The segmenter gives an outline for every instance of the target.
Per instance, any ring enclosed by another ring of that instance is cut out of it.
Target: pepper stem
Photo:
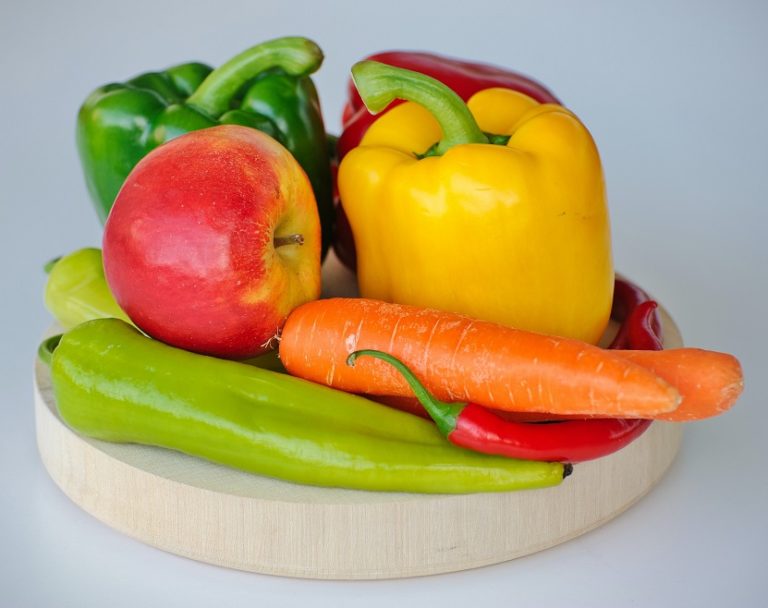
[[[352,78],[359,93],[368,110],[374,114],[378,113],[387,107],[394,99],[401,99],[417,103],[427,109],[437,120],[444,135],[435,148],[435,153],[441,155],[455,145],[475,143],[488,143],[488,139],[480,128],[463,100],[451,89],[439,81],[423,74],[373,61],[362,61],[352,66]]]
[[[38,356],[45,364],[50,366],[53,352],[57,347],[63,336],[61,333],[48,338],[41,343],[38,348]]]
[[[421,404],[427,412],[443,435],[448,436],[456,427],[458,416],[467,404],[461,403],[448,403],[440,401],[429,392],[408,367],[398,359],[391,355],[378,350],[365,349],[352,352],[347,359],[347,365],[353,366],[357,358],[361,356],[369,356],[383,360],[393,366],[401,373],[412,389]]]
[[[46,274],[50,274],[56,264],[60,261],[62,256],[58,256],[58,257],[52,259],[45,263],[43,267],[43,269]]]
[[[231,59],[210,73],[191,96],[186,100],[188,104],[214,117],[218,117],[230,109],[231,100],[245,84],[263,72],[272,68],[280,68],[290,75],[303,76],[314,72],[319,68],[323,60],[323,53],[315,43],[303,37],[284,37],[262,43],[250,48]]]

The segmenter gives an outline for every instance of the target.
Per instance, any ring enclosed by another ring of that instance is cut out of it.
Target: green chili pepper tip
[[[50,274],[50,273],[56,264],[61,260],[62,256],[58,256],[50,260],[44,264],[43,269],[46,274]]]

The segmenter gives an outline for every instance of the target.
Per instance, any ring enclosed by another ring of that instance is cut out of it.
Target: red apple
[[[250,128],[228,125],[187,133],[152,151],[135,167],[120,190],[105,226],[103,245],[105,277],[118,303],[138,327],[154,338],[188,350],[228,358],[247,358],[267,351],[292,308],[320,296],[320,224],[314,196],[307,177],[291,154],[271,137]]]

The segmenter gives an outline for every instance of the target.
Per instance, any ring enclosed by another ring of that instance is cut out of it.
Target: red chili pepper
[[[611,316],[615,320],[621,323],[619,331],[608,348],[615,349],[662,350],[663,346],[660,315],[657,310],[658,306],[645,291],[627,280],[616,276],[614,288],[613,304]]]
[[[495,87],[507,88],[521,92],[542,103],[560,103],[553,93],[539,83],[517,72],[485,64],[466,61],[423,52],[390,51],[370,55],[367,59],[423,73],[436,79],[450,87],[465,101],[480,90]],[[398,100],[389,105],[384,111],[374,116],[367,111],[352,81],[348,85],[349,97],[343,112],[343,130],[337,143],[337,156],[339,161],[352,149],[357,147],[370,126],[378,116],[402,102]],[[341,206],[337,204],[336,233],[333,246],[337,256],[343,264],[352,270],[356,269],[356,257],[353,236],[345,214]]]
[[[510,422],[502,419],[484,407],[470,403],[465,406],[457,418],[454,431],[448,435],[449,440],[456,444],[479,452],[533,460],[559,461],[576,463],[601,457],[619,450],[638,438],[651,424],[651,420],[639,419],[591,419],[541,423]]]
[[[435,398],[403,363],[391,355],[375,350],[360,350],[348,355],[347,364],[352,365],[358,356],[370,356],[384,360],[400,371],[408,382],[422,405],[435,422],[440,432],[456,445],[483,453],[530,460],[555,461],[574,463],[602,457],[617,451],[627,445],[642,434],[651,424],[651,420],[599,419],[577,420],[548,423],[523,423],[507,421],[482,406],[472,403],[446,403]]]

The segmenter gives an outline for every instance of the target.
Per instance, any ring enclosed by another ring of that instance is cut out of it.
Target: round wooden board
[[[556,488],[495,494],[429,495],[369,492],[304,486],[244,473],[175,452],[144,446],[107,443],[82,437],[69,429],[57,414],[47,366],[36,361],[34,383],[37,439],[42,460],[51,477],[76,504],[109,526],[152,546],[200,561],[252,572],[318,579],[380,579],[426,575],[462,570],[506,561],[562,543],[603,524],[631,506],[654,486],[674,460],[681,441],[682,425],[657,422],[638,440],[613,456],[575,465],[574,473]],[[666,312],[662,311],[666,347],[682,345],[679,332]]]

